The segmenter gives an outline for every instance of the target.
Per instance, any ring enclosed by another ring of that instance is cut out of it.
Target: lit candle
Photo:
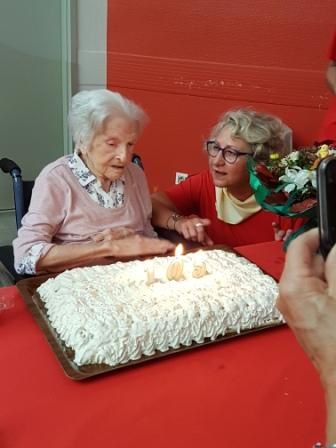
[[[208,274],[205,262],[203,261],[202,260],[202,256],[201,258],[202,251],[200,251],[195,254],[195,260],[193,264],[192,277],[196,278],[200,278]]]
[[[175,255],[176,259],[168,265],[166,275],[168,280],[174,280],[178,281],[184,278],[183,270],[184,266],[183,260],[179,259],[183,252],[183,248],[182,244],[180,244],[176,247],[175,251]]]

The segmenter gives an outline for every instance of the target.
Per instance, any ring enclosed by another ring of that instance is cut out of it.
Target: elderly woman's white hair
[[[68,119],[69,123],[69,127],[75,144],[75,148],[82,146],[86,147],[91,141],[94,136],[103,126],[106,119],[111,118],[123,117],[138,124],[139,135],[148,121],[148,117],[141,107],[137,105],[117,92],[113,92],[105,89],[97,89],[99,90],[83,91],[76,94],[72,97],[71,105]]]
[[[259,159],[266,159],[271,151],[283,152],[285,148],[284,139],[285,126],[280,119],[271,115],[254,111],[246,108],[241,109],[233,110],[227,112],[221,116],[217,124],[211,129],[210,138],[212,139],[216,138],[222,129],[227,127],[231,129],[231,136],[243,140],[249,144],[252,150],[254,158]]]

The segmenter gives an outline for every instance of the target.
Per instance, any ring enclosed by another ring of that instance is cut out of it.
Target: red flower
[[[274,193],[271,193],[266,197],[265,202],[268,204],[278,204],[280,205],[286,203],[286,202],[288,199],[287,195],[286,194],[282,192],[277,192],[279,193],[272,192]]]
[[[264,164],[257,164],[256,167],[256,173],[261,181],[265,186],[269,188],[273,188],[277,186],[278,182],[278,177],[273,174]]]
[[[314,198],[307,198],[303,200],[303,201],[295,203],[291,206],[290,211],[293,212],[297,213],[304,212],[316,206],[317,200]]]

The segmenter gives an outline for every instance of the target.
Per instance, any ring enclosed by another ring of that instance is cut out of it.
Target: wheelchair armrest
[[[2,158],[0,161],[0,169],[5,173],[9,173],[12,175],[21,175],[21,170],[17,164],[13,161],[10,159],[6,158]]]

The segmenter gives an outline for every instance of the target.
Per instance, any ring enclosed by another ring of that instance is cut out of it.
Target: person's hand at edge
[[[332,443],[336,442],[336,274],[336,244],[332,249],[325,262],[321,255],[317,254],[319,243],[318,229],[313,229],[297,237],[290,245],[287,253],[285,267],[279,283],[279,295],[277,306],[296,336],[299,342],[319,372],[326,396],[328,420],[327,425],[327,442]]]

